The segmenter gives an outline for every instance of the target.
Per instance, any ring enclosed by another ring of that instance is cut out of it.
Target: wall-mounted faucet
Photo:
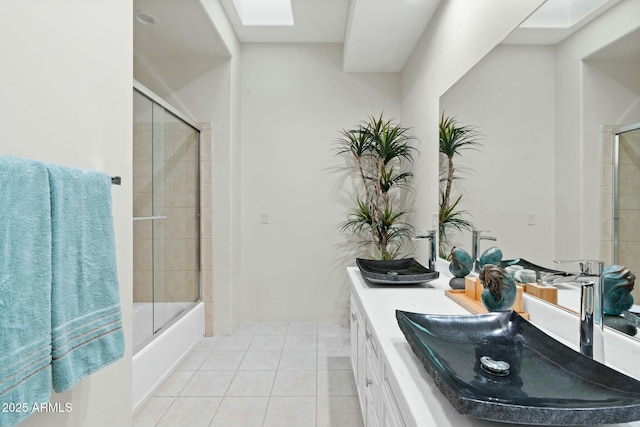
[[[428,266],[429,270],[434,271],[436,270],[436,259],[437,255],[436,248],[436,230],[429,230],[423,235],[418,235],[412,238],[412,240],[417,240],[426,239],[430,240],[430,252],[428,262]]]
[[[479,247],[479,240],[487,240],[496,241],[496,238],[491,236],[481,236],[481,232],[488,230],[472,230],[472,248],[473,270],[475,272],[479,272],[479,261],[478,257]]]
[[[604,262],[599,260],[579,260],[573,261],[563,260],[554,262],[561,264],[568,263],[578,263],[580,267],[580,273],[575,280],[581,283],[580,329],[580,352],[584,355],[590,357],[599,362],[604,363],[604,327],[603,310],[604,296],[603,292],[604,284]]]

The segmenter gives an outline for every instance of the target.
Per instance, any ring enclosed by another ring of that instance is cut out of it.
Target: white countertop
[[[466,310],[445,295],[444,290],[448,288],[449,277],[442,277],[424,285],[414,286],[378,286],[365,280],[357,267],[348,267],[348,274],[352,282],[352,292],[359,304],[365,311],[385,359],[390,369],[386,374],[396,386],[394,391],[408,426],[412,425],[416,427],[431,426],[443,427],[448,426],[462,427],[467,426],[481,427],[486,426],[508,426],[514,424],[498,423],[469,417],[459,414],[441,393],[419,360],[414,354],[398,325],[395,316],[395,310],[434,314],[470,314]],[[640,427],[640,422],[618,425]]]

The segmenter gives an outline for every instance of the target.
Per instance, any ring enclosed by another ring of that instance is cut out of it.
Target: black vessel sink
[[[419,263],[413,258],[408,258],[396,260],[390,260],[386,261],[357,258],[356,263],[365,278],[371,282],[379,284],[394,285],[400,285],[424,283],[435,279],[439,277],[439,272],[430,270]]]
[[[624,311],[623,314],[624,319],[625,319],[631,323],[631,324],[637,328],[640,328],[640,313],[629,311]]]
[[[590,359],[553,339],[514,312],[499,312],[480,315],[447,316],[411,313],[397,310],[396,317],[399,325],[411,347],[443,394],[459,413],[478,418],[520,424],[559,425],[590,425],[627,422],[640,420],[640,382]]]

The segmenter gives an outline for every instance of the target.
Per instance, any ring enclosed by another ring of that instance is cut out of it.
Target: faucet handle
[[[472,236],[474,240],[489,240],[494,241],[498,240],[495,237],[491,236],[483,236],[482,233],[485,232],[490,232],[490,230],[473,230],[472,232]]]
[[[554,262],[558,264],[575,263],[579,264],[580,270],[581,275],[601,275],[604,270],[604,261],[600,260],[554,260]],[[595,264],[598,266],[598,270],[594,271]]]

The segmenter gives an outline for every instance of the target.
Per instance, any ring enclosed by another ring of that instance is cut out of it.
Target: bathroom
[[[121,297],[127,342],[124,359],[88,379],[66,394],[55,396],[56,401],[74,403],[72,413],[33,415],[23,425],[72,426],[131,425],[133,270],[133,81],[138,80],[187,116],[212,127],[210,184],[200,189],[211,196],[211,287],[202,291],[203,301],[209,305],[205,329],[217,335],[229,335],[241,321],[346,321],[349,302],[345,267],[353,262],[355,250],[345,248],[338,228],[348,201],[333,170],[341,163],[331,150],[340,130],[381,111],[411,127],[422,142],[416,168],[417,183],[416,229],[433,229],[433,212],[438,212],[436,139],[441,96],[446,93],[451,103],[458,94],[447,91],[490,52],[495,62],[507,61],[509,46],[493,49],[543,1],[498,2],[480,7],[464,0],[445,0],[401,69],[375,72],[343,71],[343,47],[340,39],[319,43],[240,43],[227,19],[222,3],[216,0],[181,2],[199,20],[193,23],[195,49],[167,60],[165,51],[155,51],[156,56],[136,57],[134,50],[134,10],[147,4],[78,1],[38,2],[37,12],[30,3],[13,0],[0,3],[1,40],[16,40],[0,48],[5,65],[0,72],[4,82],[0,152],[121,175],[123,184],[112,188]],[[541,57],[545,78],[554,85],[544,90],[546,104],[537,106],[539,116],[554,124],[554,130],[539,130],[536,157],[518,159],[530,165],[530,174],[506,179],[512,193],[529,184],[532,176],[544,177],[545,186],[522,211],[523,223],[503,232],[482,216],[486,199],[469,208],[480,226],[490,230],[507,244],[509,234],[524,235],[536,257],[597,257],[600,242],[599,205],[591,203],[601,169],[587,150],[599,146],[599,126],[640,122],[636,109],[599,116],[593,111],[580,112],[579,98],[603,99],[606,87],[617,87],[611,80],[585,94],[579,86],[580,56],[587,49],[577,37],[555,47],[531,48],[531,57]],[[601,47],[638,30],[638,8],[635,0],[622,0],[609,12],[618,21],[615,31],[600,39]],[[499,120],[504,111],[479,97],[472,99]],[[528,211],[536,213],[535,240],[525,219]],[[435,47],[434,40],[454,44],[455,53]],[[417,244],[416,257],[426,260],[426,245]],[[455,110],[468,121],[477,119],[460,106]],[[331,1],[336,10],[346,9],[347,1]],[[491,128],[478,120],[487,136]],[[537,128],[539,122],[517,124]],[[620,89],[620,98],[632,96]],[[202,40],[217,40],[203,47]]]

